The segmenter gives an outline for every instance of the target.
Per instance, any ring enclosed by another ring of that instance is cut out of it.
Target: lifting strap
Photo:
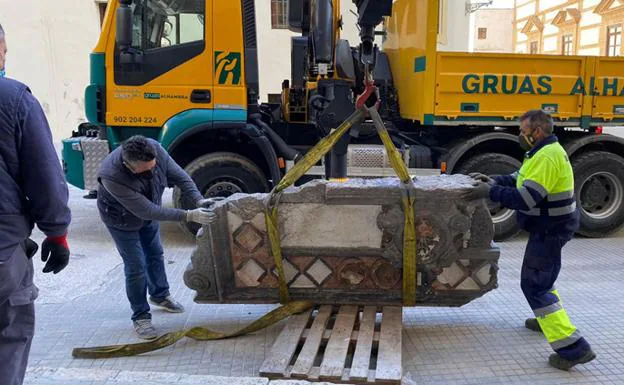
[[[407,168],[393,142],[375,106],[371,107],[362,106],[351,115],[336,129],[316,145],[298,162],[290,169],[275,188],[271,191],[265,203],[265,217],[269,241],[278,275],[280,303],[285,304],[289,302],[289,294],[283,265],[278,220],[278,206],[281,195],[285,189],[291,186],[333,148],[340,138],[354,125],[361,121],[368,114],[371,118],[388,154],[389,159],[392,166],[402,183],[402,202],[405,215],[403,238],[403,305],[412,307],[416,301],[416,248],[414,214],[415,189]]]

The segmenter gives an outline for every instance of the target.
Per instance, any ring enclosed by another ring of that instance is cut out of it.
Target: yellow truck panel
[[[602,121],[624,124],[624,59],[620,58],[601,57],[596,59],[596,66],[595,73],[596,83],[593,91],[592,118],[592,124],[598,124]]]
[[[436,56],[438,5],[430,0],[398,0],[393,5],[392,17],[386,20],[387,39],[384,43],[383,50],[388,56],[394,80],[397,87],[401,108],[401,114],[403,118],[422,122],[426,116],[433,114],[434,96],[432,92],[425,92],[433,89],[435,85],[435,72],[428,69],[435,68]]]
[[[436,52],[439,21],[438,0],[395,0],[392,16],[385,21],[387,34],[383,49],[388,56],[399,100],[401,117],[425,125],[517,125],[517,118],[529,109],[542,109],[552,114],[557,125],[583,127],[624,124],[624,58],[612,58],[579,56]]]
[[[489,121],[512,121],[516,125],[515,119],[529,109],[543,109],[562,121],[580,121],[585,96],[581,93],[571,93],[579,79],[584,79],[588,70],[586,57],[575,56],[521,55],[507,54],[439,53],[437,59],[435,97],[435,121],[450,124],[459,122],[484,120]]]
[[[214,16],[211,28],[218,33],[213,33],[214,39],[214,52],[215,74],[216,78],[214,84],[214,108],[232,110],[247,110],[247,91],[244,68],[245,59],[244,55],[243,30],[242,19],[231,17],[231,15],[238,15],[242,13],[240,1],[214,1]]]

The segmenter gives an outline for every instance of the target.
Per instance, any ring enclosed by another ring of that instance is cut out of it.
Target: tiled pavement
[[[404,383],[431,384],[624,384],[624,234],[605,239],[574,239],[564,250],[564,266],[557,285],[565,305],[573,320],[591,343],[599,358],[593,362],[568,373],[549,368],[546,361],[551,351],[541,335],[524,329],[523,322],[531,314],[519,288],[519,272],[525,239],[521,238],[502,244],[498,289],[461,308],[412,308],[404,310],[403,365],[406,376]],[[73,347],[136,342],[129,319],[130,313],[124,290],[122,264],[96,212],[95,202],[82,200],[80,191],[72,190],[73,223],[70,238],[73,255],[69,268],[57,276],[39,274],[37,278],[41,291],[37,309],[37,328],[25,385],[42,385],[259,384],[267,384],[269,380],[258,378],[258,371],[264,357],[283,325],[279,324],[254,334],[224,341],[198,342],[187,339],[160,351],[136,357],[105,360],[73,360],[70,353]],[[184,286],[182,277],[194,243],[182,235],[173,223],[163,226],[163,238],[168,259],[173,263],[167,265],[172,294],[187,307],[185,314],[153,313],[154,324],[162,332],[198,325],[228,331],[240,328],[275,307],[271,305],[199,305],[192,302],[194,293]],[[39,271],[43,265],[36,261]]]

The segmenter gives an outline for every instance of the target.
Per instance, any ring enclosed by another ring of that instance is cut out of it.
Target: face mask
[[[519,135],[519,142],[520,146],[523,150],[528,151],[534,147],[534,144],[535,140],[532,134],[525,135],[521,132]]]
[[[5,69],[1,69],[3,70],[0,70],[0,78],[2,78],[6,76],[6,72]]]

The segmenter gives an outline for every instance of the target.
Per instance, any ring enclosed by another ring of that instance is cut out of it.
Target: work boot
[[[133,321],[134,329],[138,337],[142,339],[149,340],[157,339],[158,335],[154,327],[151,322],[151,319],[138,319],[140,320]]]
[[[173,313],[184,313],[184,307],[180,303],[176,301],[170,296],[167,297],[161,300],[158,300],[150,296],[149,300],[150,304],[161,308],[166,311]]]
[[[578,364],[584,364],[589,362],[596,358],[596,354],[591,350],[590,350],[579,358],[571,361],[563,358],[559,354],[555,353],[551,354],[549,358],[549,363],[551,366],[560,370],[568,371],[574,366]]]
[[[542,332],[541,326],[539,324],[536,318],[529,318],[525,320],[525,327],[530,330],[538,332]]]

